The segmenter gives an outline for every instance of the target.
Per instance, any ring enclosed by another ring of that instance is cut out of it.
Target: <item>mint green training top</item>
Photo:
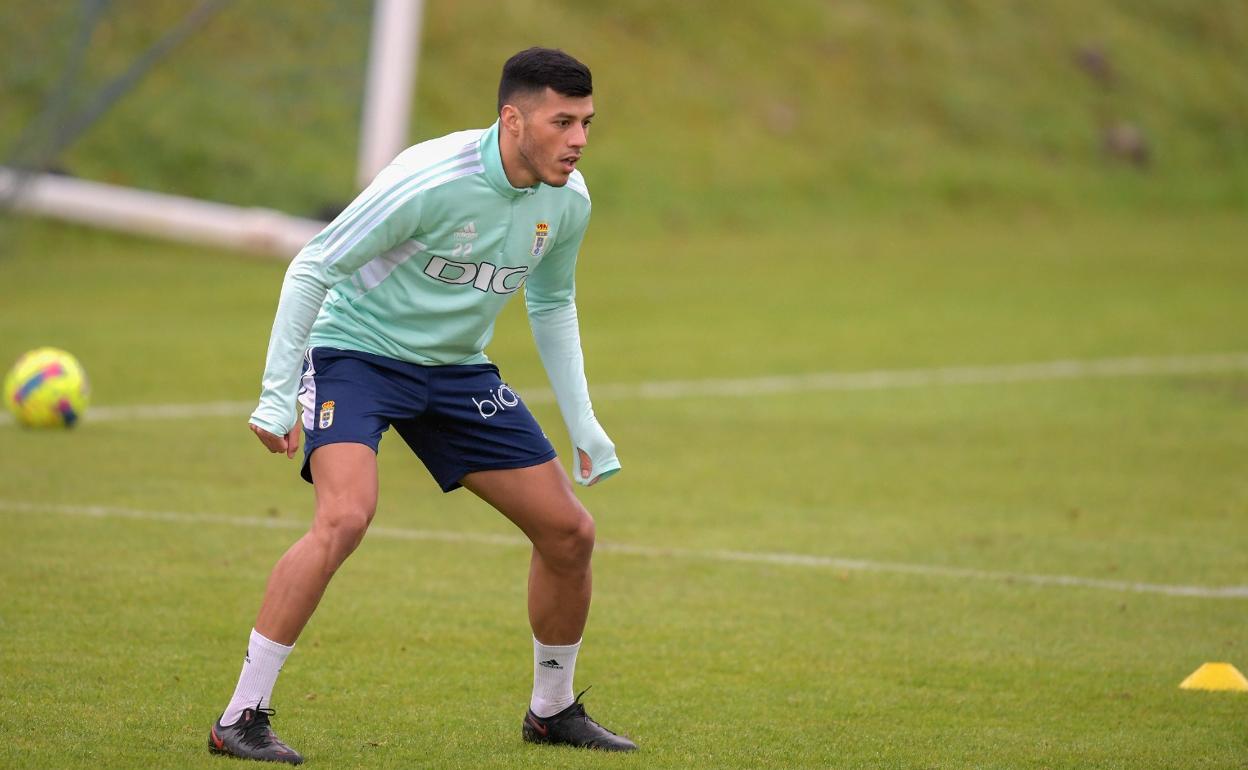
[[[399,155],[339,216],[301,250],[287,270],[269,345],[260,400],[250,422],[280,437],[293,428],[298,381],[305,349],[320,346],[363,351],[422,365],[483,364],[496,319],[504,304],[523,287],[534,338],[574,446],[588,453],[593,468],[588,480],[574,474],[581,483],[613,474],[620,466],[611,442],[597,422],[588,396],[575,304],[575,264],[591,210],[588,188],[578,170],[561,189],[542,184],[522,189],[512,187],[505,174],[498,145],[498,123],[488,129],[458,132],[413,146]]]

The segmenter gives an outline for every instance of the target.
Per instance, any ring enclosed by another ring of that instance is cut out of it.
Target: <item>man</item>
[[[337,568],[359,544],[373,516],[378,494],[376,453],[381,434],[392,425],[446,492],[464,486],[508,517],[534,543],[528,580],[528,607],[534,646],[534,688],[521,733],[526,741],[625,751],[637,746],[590,720],[572,689],[574,667],[590,602],[594,523],[573,493],[553,448],[526,407],[483,353],[502,305],[523,286],[534,339],[575,448],[575,480],[590,486],[620,469],[613,444],[597,421],[588,396],[574,298],[574,267],[590,213],[589,194],[577,166],[594,112],[590,71],[564,52],[532,47],[505,63],[499,89],[499,119],[490,129],[454,133],[407,149],[333,222],[300,252],[286,273],[267,356],[261,399],[249,426],[270,452],[296,455],[302,429],[307,435],[301,475],[315,486],[316,510],[311,529],[281,557],[270,577],[234,696],[210,731],[209,748],[215,753],[298,764],[303,758],[273,734],[269,704],[276,676]],[[301,424],[295,417],[296,397],[302,409]]]

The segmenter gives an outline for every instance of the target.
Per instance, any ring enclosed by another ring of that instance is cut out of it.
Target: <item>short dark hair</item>
[[[543,92],[547,87],[564,96],[583,97],[592,95],[592,77],[588,67],[562,50],[533,47],[515,54],[504,64],[499,86],[498,109],[500,113],[503,106],[518,94]]]

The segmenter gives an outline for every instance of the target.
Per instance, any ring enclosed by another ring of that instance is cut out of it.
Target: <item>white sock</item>
[[[241,717],[243,710],[269,707],[273,687],[284,663],[293,648],[268,639],[253,629],[251,633],[247,652],[234,695],[219,722],[225,726],[233,725]]]
[[[573,681],[576,659],[581,642],[571,645],[544,645],[534,637],[534,683],[530,708],[538,717],[549,717],[565,709],[574,702],[573,689]]]

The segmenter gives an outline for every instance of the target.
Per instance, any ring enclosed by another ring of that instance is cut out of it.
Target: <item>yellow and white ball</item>
[[[28,352],[21,356],[5,377],[3,397],[7,407],[19,423],[27,426],[44,428],[71,427],[83,417],[89,403],[89,388],[85,372],[76,358],[67,352],[56,348],[45,347]]]

